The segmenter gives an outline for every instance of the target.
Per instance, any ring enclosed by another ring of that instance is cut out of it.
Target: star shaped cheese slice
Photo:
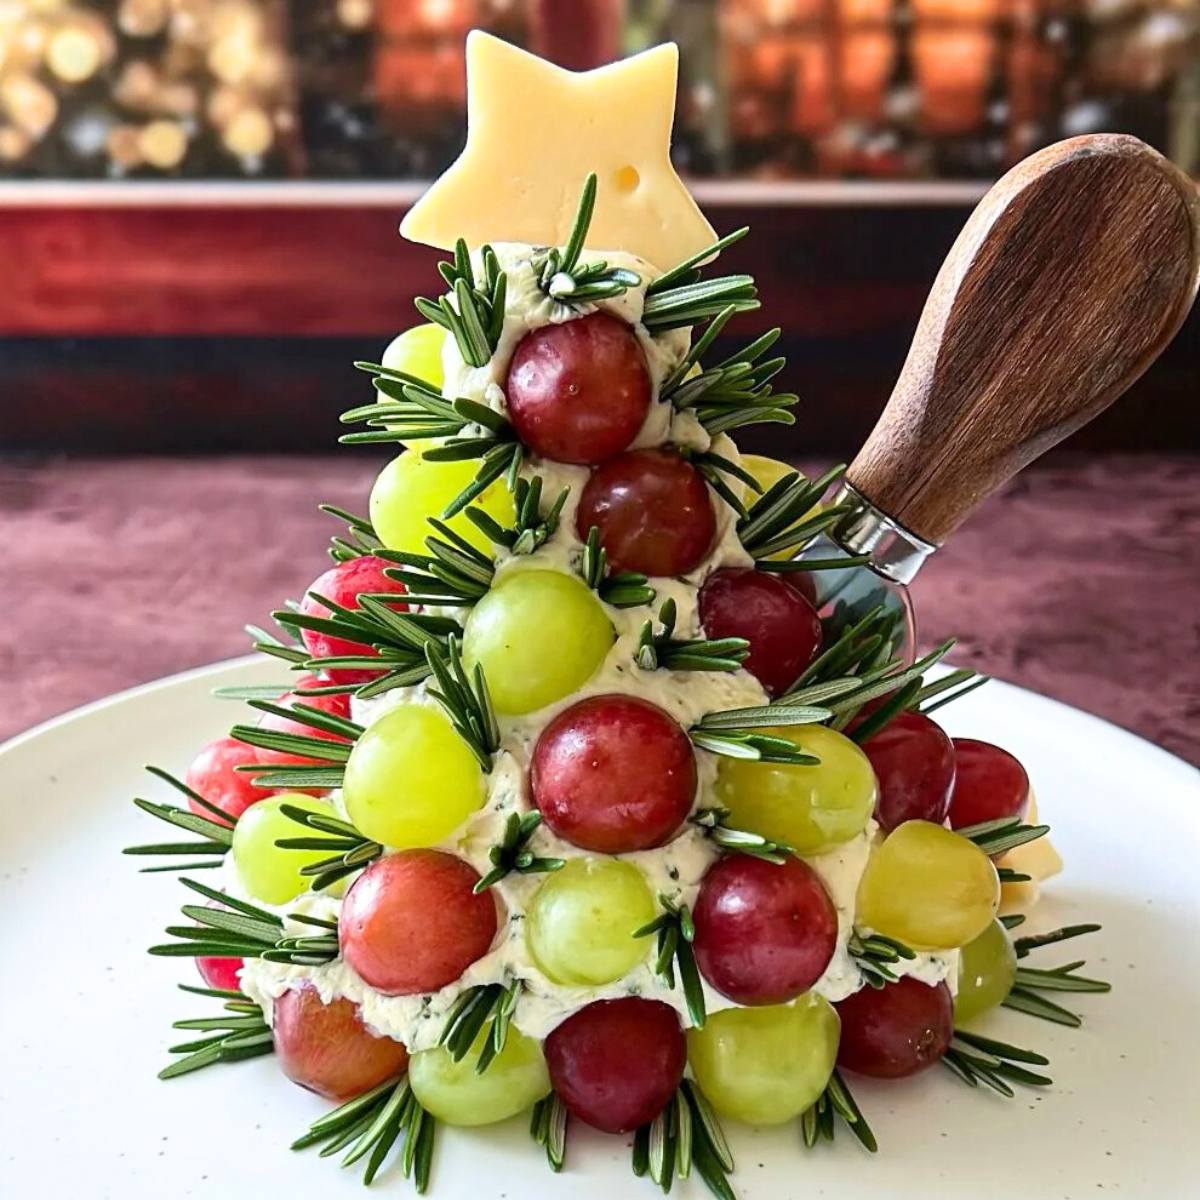
[[[569,236],[583,182],[593,170],[598,176],[598,197],[586,244],[590,249],[627,251],[665,271],[710,245],[716,236],[673,168],[669,156],[678,68],[678,48],[668,43],[611,65],[580,73],[565,70],[484,33],[475,30],[467,37],[468,135],[463,153],[411,209],[399,227],[403,237],[448,250],[461,236],[472,248],[488,242],[512,241],[561,246]]]

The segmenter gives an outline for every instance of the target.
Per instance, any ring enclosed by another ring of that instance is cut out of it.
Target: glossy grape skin
[[[661,1002],[632,997],[592,1002],[556,1027],[548,1037],[544,1048],[551,1081],[557,1094],[573,1115],[605,1133],[627,1133],[653,1120],[672,1098],[682,1077],[687,1061],[687,1044],[675,1010]]]
[[[712,573],[701,587],[698,599],[701,623],[708,638],[741,637],[751,644],[743,667],[758,679],[770,696],[784,695],[821,650],[822,629],[817,612],[801,593],[778,576],[751,569],[725,569]]]
[[[401,583],[386,576],[383,570],[390,564],[375,555],[364,555],[337,564],[317,578],[306,592],[301,602],[300,612],[308,617],[329,618],[332,610],[312,597],[314,592],[342,608],[357,609],[359,594],[393,593],[401,596],[406,590]],[[354,656],[376,656],[377,652],[370,645],[303,628],[299,631],[303,642],[311,657],[318,659]],[[363,668],[335,668],[326,672],[329,683],[360,684],[381,675],[382,671]],[[408,612],[408,606],[402,602],[388,602],[388,607],[397,612]]]
[[[571,859],[563,868],[547,876],[532,899],[527,911],[526,938],[528,950],[539,968],[554,982],[565,985],[596,986],[622,977],[647,958],[653,938],[634,938],[634,932],[654,919],[656,912],[654,899],[639,869],[619,859],[587,857]]]
[[[481,1126],[505,1120],[529,1108],[549,1092],[551,1084],[542,1045],[510,1026],[503,1048],[482,1073],[476,1071],[476,1065],[490,1028],[485,1026],[465,1056],[457,1064],[443,1045],[413,1054],[409,1068],[409,1080],[414,1094],[423,1107],[437,1119],[456,1126]]]
[[[811,991],[787,1005],[729,1009],[709,1015],[704,1027],[687,1031],[690,1067],[699,1087],[720,1115],[755,1125],[775,1125],[797,1118],[819,1098],[833,1071],[838,1046],[839,1022],[832,1005]]]
[[[732,854],[716,862],[704,876],[694,910],[695,934],[694,949],[698,967],[707,981],[722,994],[742,1005],[780,1005],[808,990],[821,978],[835,950],[838,928],[837,912],[816,871],[790,855],[780,865],[746,855]]]
[[[821,760],[818,765],[792,765],[720,758],[715,789],[718,803],[730,810],[729,825],[787,844],[802,855],[823,853],[863,832],[876,805],[876,780],[869,761],[859,748],[842,734],[818,724],[769,729],[764,732],[785,738]]]
[[[942,824],[947,817],[955,775],[955,752],[949,737],[928,717],[913,711],[906,711],[897,715],[879,732],[860,743],[875,772],[880,787],[875,816],[884,832],[891,831],[904,822],[917,819]]]
[[[207,744],[192,761],[187,770],[184,781],[188,787],[219,809],[229,818],[224,824],[231,825],[252,805],[270,795],[272,791],[256,786],[253,774],[236,770],[238,766],[255,764],[259,761],[257,749],[232,737],[223,737]],[[196,814],[210,820],[218,820],[211,811],[189,798],[189,807]]]
[[[348,718],[350,714],[350,702],[348,694],[306,695],[298,694],[299,690],[327,685],[329,681],[319,679],[311,674],[297,678],[294,691],[284,694],[274,703],[285,708],[302,705],[336,717]],[[315,728],[295,719],[281,717],[271,713],[264,713],[256,723],[259,729],[302,736],[335,743],[348,744],[350,739],[342,735]],[[302,765],[321,767],[330,765],[312,756],[291,752],[258,747],[256,751],[257,762],[269,766]]]
[[[976,739],[954,738],[953,743],[956,760],[956,778],[950,801],[949,815],[952,828],[961,828],[1005,817],[1024,818],[1029,803],[1030,787],[1027,772],[1014,756],[997,746]]]
[[[381,365],[421,379],[437,392],[441,393],[444,383],[444,375],[442,355],[447,334],[442,327],[433,323],[423,323],[412,327],[397,335],[386,347],[380,360]]]
[[[577,577],[551,570],[521,569],[507,573],[473,608],[464,626],[463,657],[468,669],[481,664],[497,713],[522,716],[570,695],[588,681],[601,665],[616,636],[613,627],[596,595]]]
[[[596,464],[626,449],[640,431],[652,399],[652,384],[644,352],[631,326],[613,315],[600,311],[559,324],[550,324],[529,332],[517,345],[509,367],[505,388],[509,417],[522,441],[536,454],[550,460],[576,464]]]
[[[689,737],[667,713],[646,701],[628,695],[603,695],[583,700],[561,713],[542,732],[533,753],[530,774],[532,799],[551,831],[583,849],[615,854],[644,850],[663,844],[685,820],[695,799],[697,780],[695,757]]]
[[[1014,947],[1006,929],[1000,921],[994,919],[981,934],[962,948],[959,960],[958,985],[953,1004],[955,1024],[963,1024],[999,1005],[1008,995],[1015,979],[1018,962]]]
[[[740,464],[755,480],[761,489],[761,493],[756,493],[748,489],[745,498],[747,505],[751,505],[758,494],[764,494],[782,479],[790,475],[799,473],[795,467],[783,461],[766,456],[754,454],[741,454]]]
[[[305,827],[282,813],[281,808],[286,805],[331,817],[337,816],[329,801],[291,792],[276,795],[261,801],[245,812],[235,827],[231,852],[241,883],[252,898],[273,905],[285,904],[309,889],[312,879],[301,874],[302,868],[328,857],[327,851],[286,849],[274,844],[281,839],[307,836]]]
[[[943,1057],[953,1035],[953,1007],[950,991],[944,982],[931,987],[907,975],[881,989],[866,987],[836,1005],[841,1022],[841,1041],[837,1058],[838,1065],[861,1074],[888,1079],[908,1077],[934,1065]]]
[[[244,960],[240,958],[200,956],[195,959],[197,968],[207,987],[221,990],[240,991],[239,972],[244,965]]]
[[[706,481],[694,466],[672,451],[654,449],[630,451],[610,459],[594,469],[582,492],[576,514],[576,534],[585,542],[592,527],[596,526],[612,572],[631,571],[653,576],[679,576],[697,568],[709,552],[716,535],[715,513]]]
[[[284,1074],[295,1083],[332,1101],[342,1103],[404,1073],[410,1059],[403,1044],[390,1038],[376,1036],[366,1028],[356,1005],[346,998],[337,998],[325,1005],[314,986],[307,984],[282,994],[274,1003],[273,1032],[276,1057]]]
[[[388,548],[423,554],[428,553],[425,539],[436,534],[428,518],[442,519],[443,512],[474,479],[479,465],[476,461],[429,461],[417,450],[408,450],[385,466],[373,485],[369,503],[370,519],[379,537]],[[487,513],[503,526],[511,528],[515,519],[514,499],[501,478],[493,483],[471,503]],[[449,528],[486,554],[493,555],[495,548],[487,537],[462,511],[445,521]]]
[[[387,711],[358,738],[346,764],[342,796],[348,818],[363,835],[389,846],[406,850],[440,843],[482,806],[485,798],[484,776],[478,761],[442,710],[410,702]]]
[[[480,877],[468,863],[448,853],[432,850],[406,850],[374,861],[347,892],[339,918],[339,937],[343,959],[370,985],[386,995],[406,995],[436,991],[454,981],[490,948],[497,929],[496,905],[490,890],[477,895],[472,892]]]
[[[901,825],[874,849],[859,883],[857,895],[857,921],[875,931],[918,950],[954,949],[963,946],[983,932],[996,913],[1000,897],[999,879],[991,862],[976,845],[945,827],[922,821],[910,821]]]

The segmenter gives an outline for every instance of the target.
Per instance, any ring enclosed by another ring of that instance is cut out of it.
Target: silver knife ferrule
[[[832,539],[850,555],[869,555],[871,568],[884,577],[897,583],[906,584],[913,578],[925,560],[937,547],[904,528],[876,507],[849,484],[844,483],[834,502],[856,506],[831,531]]]

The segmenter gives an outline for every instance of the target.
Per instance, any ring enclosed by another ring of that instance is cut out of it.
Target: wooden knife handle
[[[1200,205],[1194,184],[1162,156],[1132,136],[1089,135],[1057,143],[1021,162],[990,189],[965,225],[936,278],[900,378],[875,429],[847,473],[848,482],[899,525],[937,545],[990,493],[1032,460],[1105,409],[1145,371],[1176,333],[1196,294],[1200,253]]]

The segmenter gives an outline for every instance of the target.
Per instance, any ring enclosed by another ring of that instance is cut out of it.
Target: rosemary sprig
[[[516,481],[514,492],[515,521],[512,527],[502,526],[481,508],[470,506],[465,511],[467,517],[496,545],[507,549],[514,555],[530,554],[548,540],[557,530],[562,510],[570,494],[570,488],[563,488],[550,508],[543,513],[541,505],[544,484],[541,475],[530,478],[519,477]]]
[[[444,399],[420,379],[378,364],[361,362],[354,365],[375,375],[374,385],[387,399],[343,412],[340,419],[345,424],[366,424],[367,430],[343,435],[339,440],[344,444],[405,443],[412,440],[441,439],[437,445],[422,449],[422,457],[430,461],[480,461],[474,480],[449,503],[441,515],[447,519],[464,509],[494,481],[506,475],[509,488],[513,491],[524,450],[507,418],[486,406],[466,398]]]
[[[633,936],[637,938],[657,935],[657,950],[653,970],[670,990],[676,987],[676,966],[691,1024],[697,1028],[703,1027],[706,1019],[706,1008],[703,990],[692,947],[695,934],[694,922],[688,907],[660,894],[659,901],[664,910],[655,919],[635,931]]]
[[[178,985],[183,992],[222,1001],[223,1016],[185,1020],[173,1022],[172,1029],[200,1032],[201,1037],[169,1047],[168,1054],[184,1055],[158,1073],[158,1079],[167,1080],[219,1063],[233,1062],[272,1053],[274,1049],[272,1033],[257,1003],[239,991]]]
[[[460,238],[456,243],[452,260],[439,263],[438,270],[450,291],[435,301],[419,297],[414,304],[423,317],[443,327],[454,337],[464,361],[474,367],[485,366],[496,349],[503,326],[507,287],[507,278],[492,247],[485,244],[480,251],[481,275],[477,277],[465,240]]]
[[[828,698],[857,686],[856,680],[838,680],[818,686],[766,705],[715,711],[707,714],[689,729],[689,735],[697,747],[732,758],[815,766],[819,761],[815,756],[798,748],[793,742],[772,732],[775,728],[793,725],[823,723],[832,716],[832,710],[824,704]]]
[[[345,766],[355,741],[364,731],[362,725],[304,704],[284,706],[268,701],[255,700],[250,702],[250,707],[267,714],[279,716],[318,731],[336,735],[338,740],[262,728],[256,725],[239,724],[230,729],[231,736],[251,746],[302,756],[315,760],[313,764],[288,764],[263,771],[258,765],[251,768],[262,786],[283,787],[335,787],[341,784]]]
[[[955,702],[989,681],[990,677],[970,669],[960,669],[951,672],[939,680],[923,685],[917,694],[911,707],[915,708],[924,715],[928,715],[947,704]]]
[[[252,647],[256,652],[282,660],[294,669],[301,669],[308,662],[310,657],[306,649],[292,638],[284,639],[256,625],[248,624],[244,628],[251,640]]]
[[[455,1062],[461,1061],[476,1044],[486,1024],[488,1028],[475,1068],[481,1075],[505,1046],[513,1014],[523,986],[518,978],[506,984],[495,983],[470,987],[463,991],[452,1006],[439,1040]]]
[[[221,957],[256,958],[295,965],[321,965],[338,957],[337,922],[300,914],[292,914],[290,920],[313,927],[321,931],[307,937],[286,934],[283,918],[248,902],[237,899],[182,876],[180,881],[188,888],[214,903],[215,907],[185,904],[180,911],[197,924],[167,927],[166,932],[178,941],[151,946],[150,955],[168,957]]]
[[[550,1169],[556,1173],[561,1171],[565,1161],[568,1126],[568,1111],[556,1093],[552,1092],[533,1106],[530,1127],[530,1136],[536,1143],[544,1148]]]
[[[381,844],[363,836],[352,824],[326,814],[314,812],[292,805],[284,804],[279,810],[284,816],[322,836],[294,837],[278,839],[274,844],[283,849],[328,851],[329,857],[302,867],[299,873],[306,877],[313,877],[312,890],[321,891],[379,858],[384,850]]]
[[[753,278],[748,275],[734,275],[707,280],[702,279],[700,265],[710,263],[749,232],[747,226],[725,236],[652,281],[647,288],[642,322],[649,331],[656,332],[692,325],[717,316],[730,307],[739,312],[751,311],[760,307]]]
[[[1029,1070],[1023,1064],[1046,1066],[1050,1061],[1040,1054],[962,1030],[955,1030],[952,1044],[941,1060],[942,1064],[961,1080],[973,1088],[982,1083],[1004,1097],[1011,1098],[1015,1095],[1009,1081],[1029,1086],[1048,1086],[1053,1082],[1049,1077]]]
[[[804,1144],[810,1149],[820,1140],[835,1141],[836,1121],[839,1117],[857,1140],[871,1153],[877,1152],[878,1144],[871,1128],[840,1073],[835,1070],[820,1097],[801,1117],[801,1128]]]
[[[565,859],[536,856],[529,845],[534,832],[541,825],[541,814],[535,810],[522,814],[510,813],[499,841],[490,847],[488,854],[492,867],[474,886],[473,891],[478,894],[488,889],[514,871],[522,874],[555,872],[565,865]]]
[[[788,410],[799,402],[799,397],[791,393],[774,393],[771,381],[787,363],[783,357],[763,359],[763,355],[776,343],[782,331],[778,328],[769,331],[718,364],[689,376],[689,372],[737,309],[730,304],[717,315],[685,359],[664,382],[660,397],[671,402],[678,411],[691,411],[703,427],[713,436],[746,426],[762,423],[795,424],[795,416]]]
[[[860,745],[886,728],[896,716],[905,711],[917,711],[925,715],[968,694],[988,681],[988,677],[969,669],[959,669],[936,681],[926,684],[922,676],[910,677],[906,683],[893,692],[876,708],[862,719],[848,724],[841,718],[839,725],[851,739]],[[934,695],[942,697],[932,704],[924,703]]]
[[[405,600],[413,604],[458,607],[469,607],[483,597],[491,586],[495,572],[495,561],[440,520],[428,518],[435,534],[424,538],[428,554],[391,550],[383,551],[381,557],[400,565],[385,568],[385,574],[403,584],[407,593]]]
[[[582,551],[579,566],[579,574],[589,588],[596,592],[603,601],[617,608],[630,608],[652,603],[656,596],[655,590],[649,586],[647,576],[641,573],[625,571],[613,574],[608,571],[607,554],[600,541],[600,530],[592,525]]]
[[[1049,825],[1025,825],[1018,816],[1001,818],[958,829],[954,831],[971,841],[991,857],[1041,838],[1049,832]]]
[[[690,822],[703,829],[707,837],[724,850],[760,858],[775,865],[782,865],[793,851],[791,847],[785,843],[768,839],[760,835],[731,827],[726,823],[731,811],[723,807],[713,806],[699,808],[689,817]]]
[[[485,772],[491,772],[494,756],[500,745],[500,732],[496,715],[481,665],[477,664],[469,676],[462,661],[459,640],[451,635],[444,650],[432,642],[426,645],[427,658],[436,686],[431,685],[428,691],[442,706],[457,731],[472,751]]]
[[[912,960],[917,956],[910,947],[898,941],[879,934],[863,935],[857,930],[853,930],[847,946],[848,951],[863,975],[865,982],[874,989],[881,989],[898,978],[892,967],[902,960]]]
[[[430,674],[425,648],[429,643],[443,646],[450,635],[461,635],[461,625],[449,618],[433,614],[397,612],[389,605],[397,600],[394,595],[388,597],[389,603],[367,594],[358,597],[358,607],[350,610],[314,593],[310,593],[330,611],[329,617],[310,616],[288,608],[271,613],[273,618],[288,634],[305,628],[371,646],[375,656],[347,656],[313,659],[302,649],[298,661],[287,644],[279,643],[293,664],[315,671],[341,668],[379,671],[379,675],[353,690],[364,699],[398,687],[419,683]],[[271,636],[253,628],[252,633],[260,636],[254,647],[264,652],[284,656],[261,639]],[[284,782],[264,786],[288,786]]]
[[[1079,1027],[1083,1021],[1079,1015],[1057,1003],[1043,993],[1050,992],[1106,993],[1112,990],[1110,983],[1076,974],[1086,964],[1085,960],[1076,960],[1051,969],[1038,969],[1022,966],[1018,967],[1010,993],[1003,1002],[1004,1007],[1069,1027]],[[1041,935],[1031,935],[1013,940],[1018,960],[1024,959],[1034,950],[1099,931],[1100,924],[1086,923],[1061,928]]]
[[[632,1170],[639,1177],[648,1175],[664,1192],[669,1192],[675,1179],[688,1179],[693,1168],[714,1195],[721,1200],[737,1200],[727,1177],[734,1169],[733,1157],[713,1109],[693,1080],[683,1079],[675,1096],[653,1122],[638,1129],[635,1134],[632,1153]]]
[[[332,537],[328,553],[335,562],[342,562],[369,555],[377,554],[383,545],[370,520],[335,506],[320,504],[319,510],[345,523],[347,527],[346,535]]]
[[[681,456],[691,462],[714,490],[741,518],[746,517],[748,510],[742,497],[727,481],[726,476],[732,477],[747,487],[756,495],[761,493],[761,485],[748,471],[737,463],[711,450],[701,451],[684,448],[680,452]]]
[[[371,1185],[397,1140],[403,1139],[400,1161],[405,1178],[413,1178],[417,1193],[424,1194],[428,1187],[435,1136],[435,1120],[418,1102],[409,1085],[407,1076],[386,1082],[351,1100],[314,1122],[306,1134],[292,1144],[291,1149],[298,1150],[322,1144],[321,1157],[328,1157],[350,1146],[341,1164],[345,1168],[367,1157],[363,1183]]]
[[[552,299],[566,305],[577,305],[617,296],[641,282],[640,276],[626,269],[609,267],[606,261],[597,261],[583,266],[579,260],[583,250],[594,211],[597,189],[597,175],[591,172],[585,180],[572,230],[563,249],[549,248],[533,258],[533,266],[541,289]]]
[[[678,671],[712,671],[729,672],[736,671],[749,654],[749,643],[746,639],[734,637],[719,639],[678,639],[674,637],[677,610],[674,598],[667,598],[659,608],[658,618],[661,628],[656,634],[653,619],[648,619],[641,628],[633,659],[642,670],[651,671],[659,668]]]
[[[198,855],[205,856],[200,862],[179,862],[142,868],[140,873],[152,873],[216,868],[220,866],[232,845],[233,826],[227,814],[207,801],[183,782],[161,768],[147,765],[147,771],[170,785],[212,816],[208,817],[189,810],[136,797],[133,802],[140,810],[175,827],[196,835],[199,840],[146,844],[126,847],[122,853],[135,856],[155,856]]]
[[[1014,939],[1014,948],[1018,959],[1025,958],[1033,951],[1068,940],[1100,931],[1102,927],[1099,923],[1084,923],[1065,927],[1038,935],[1029,935]],[[1015,924],[1010,924],[1013,918],[1003,918],[1010,929],[1024,923],[1023,915]]]
[[[846,466],[841,463],[811,482],[798,471],[784,476],[755,501],[744,518],[738,524],[738,534],[743,546],[760,564],[773,561],[772,556],[785,552],[797,555],[820,533],[836,522],[847,510],[847,506],[832,505],[813,512],[830,487],[844,476]]]

